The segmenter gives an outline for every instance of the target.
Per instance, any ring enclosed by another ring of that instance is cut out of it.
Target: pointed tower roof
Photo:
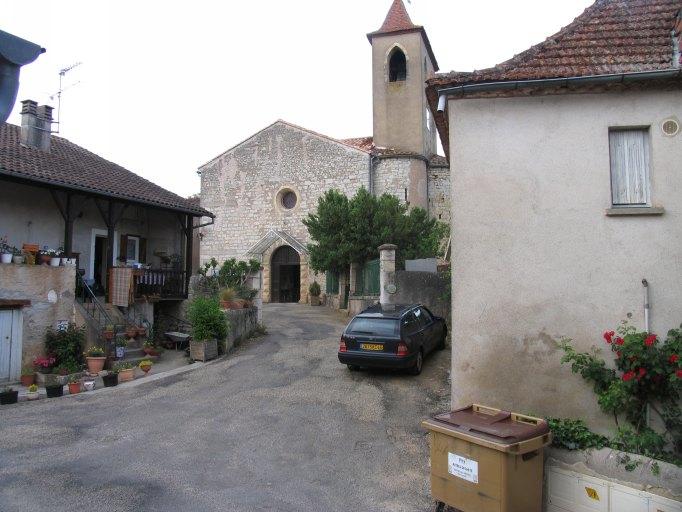
[[[402,0],[394,0],[381,27],[376,31],[366,34],[371,44],[373,38],[377,36],[401,34],[415,32],[421,33],[426,47],[436,71],[438,71],[438,65],[424,27],[413,23]]]
[[[380,29],[373,34],[388,33],[399,31],[421,28],[413,24],[402,0],[394,0]]]

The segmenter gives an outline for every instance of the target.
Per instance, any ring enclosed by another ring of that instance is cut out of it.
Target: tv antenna
[[[60,129],[61,96],[63,92],[80,83],[80,81],[78,81],[65,87],[63,85],[63,80],[65,75],[72,70],[82,64],[82,62],[77,62],[64,68],[59,71],[59,90],[54,94],[50,95],[50,100],[53,100],[56,95],[57,99],[57,119],[56,121],[57,129],[54,133],[59,133]]]

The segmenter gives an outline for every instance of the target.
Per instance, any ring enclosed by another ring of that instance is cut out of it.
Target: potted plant
[[[8,242],[7,236],[2,236],[4,237],[0,237],[0,262],[3,264],[11,264],[13,255],[12,249]]]
[[[118,374],[116,370],[108,372],[106,375],[105,374],[102,378],[104,387],[113,387],[118,385]]]
[[[115,344],[116,358],[120,360],[125,357],[126,347],[128,343],[124,336],[117,336]]]
[[[118,374],[118,382],[121,383],[134,380],[134,367],[131,363],[127,362],[120,362],[115,365],[115,370]]]
[[[92,379],[88,379],[83,381],[83,387],[84,387],[86,391],[93,391],[95,388],[95,381]]]
[[[28,389],[26,397],[27,397],[27,400],[37,400],[39,397],[38,387],[36,384],[32,384]]]
[[[125,333],[128,338],[133,339],[137,336],[137,327],[135,326],[127,326],[125,332]]]
[[[95,374],[95,375],[102,371],[106,360],[105,353],[104,349],[99,346],[94,346],[86,351],[85,355],[88,369],[88,373],[92,375]]]
[[[14,264],[23,264],[24,262],[24,256],[21,250],[16,247],[12,247],[12,256],[13,254],[12,260]]]
[[[23,366],[20,378],[21,385],[25,387],[29,387],[30,385],[34,384],[35,380],[35,370],[29,366]]]
[[[321,289],[319,283],[314,281],[310,284],[309,288],[310,302],[311,306],[320,306],[320,299]]]
[[[114,335],[114,328],[113,324],[107,324],[104,329],[102,333],[103,338],[107,340],[109,340],[113,339]]]
[[[5,387],[0,393],[0,405],[5,405],[17,403],[18,399],[18,391],[10,387]]]
[[[56,361],[56,358],[52,356],[42,356],[34,359],[33,364],[35,368],[39,373],[46,374],[52,374],[52,369]]]
[[[190,343],[190,358],[194,360],[206,361],[217,357],[218,353],[218,339],[224,340],[227,334],[227,323],[224,315],[217,300],[210,298],[198,297],[190,303],[188,315],[190,323],[192,324],[192,340]]]
[[[220,307],[224,309],[239,309],[242,307],[236,303],[237,297],[237,293],[235,289],[229,288],[222,288],[219,293],[220,299]]]
[[[69,394],[77,394],[79,393],[81,389],[80,380],[77,375],[71,375],[68,380],[68,384]]]
[[[58,384],[54,384],[48,385],[45,386],[46,393],[48,398],[60,397],[63,396],[63,388],[64,388],[63,384],[59,383]]]
[[[150,371],[153,364],[151,360],[147,360],[145,359],[140,362],[138,366],[142,371],[146,374]]]
[[[143,349],[144,353],[149,356],[158,356],[159,354],[159,349],[155,346],[155,342],[149,339],[144,342]]]

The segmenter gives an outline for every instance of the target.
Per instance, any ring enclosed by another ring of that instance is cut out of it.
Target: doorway
[[[271,261],[271,302],[299,302],[300,298],[300,255],[290,246],[286,245],[277,249],[273,254]]]
[[[0,381],[14,380],[19,378],[21,371],[22,349],[22,332],[23,322],[21,309],[2,309],[0,312]]]

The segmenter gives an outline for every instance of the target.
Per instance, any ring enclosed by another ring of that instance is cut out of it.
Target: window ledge
[[[665,211],[663,207],[614,207],[606,209],[606,216],[658,216],[663,215]]]

